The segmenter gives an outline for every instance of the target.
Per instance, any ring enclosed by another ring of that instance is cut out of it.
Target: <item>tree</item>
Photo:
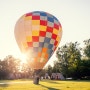
[[[56,73],[60,73],[61,71],[60,63],[57,61],[55,61],[54,64],[52,72]]]
[[[17,59],[12,56],[13,55],[9,55],[4,59],[7,61],[8,65],[8,67],[7,67],[9,71],[9,73],[17,73],[20,69],[20,59]]]
[[[7,62],[5,61],[0,60],[0,79],[6,79],[6,77],[7,77],[9,73],[7,67]]]
[[[81,77],[81,79],[90,79],[90,60],[85,60],[83,59],[80,64],[79,69]]]
[[[90,61],[90,39],[86,40],[84,40],[85,48],[84,46],[83,52],[84,50],[84,54]]]
[[[67,44],[66,44],[60,48],[59,47],[56,53],[56,55],[58,59],[61,71],[66,78],[70,76],[74,76],[75,78],[76,74],[78,74],[78,69],[81,58],[80,47],[79,48],[79,43],[77,42],[73,43],[71,42]],[[79,77],[78,75],[76,76]]]
[[[50,77],[52,73],[52,69],[53,69],[51,65],[49,65],[45,68],[46,72],[46,74],[47,72]]]
[[[79,70],[81,75],[81,78],[86,79],[90,79],[90,39],[86,39],[88,40],[84,40],[84,45],[85,45],[83,49],[83,56],[82,60],[80,64]]]
[[[13,56],[9,55],[5,58],[3,59],[5,60],[0,60],[0,78],[3,79],[7,79],[11,73],[18,73],[18,72],[20,68],[20,60],[19,59],[15,59]]]

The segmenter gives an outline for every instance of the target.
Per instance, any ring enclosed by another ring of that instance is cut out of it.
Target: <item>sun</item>
[[[26,63],[26,60],[27,58],[25,54],[21,54],[19,57],[21,61],[21,63]]]

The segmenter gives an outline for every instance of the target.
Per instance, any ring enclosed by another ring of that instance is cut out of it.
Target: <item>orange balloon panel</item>
[[[27,13],[22,16],[17,22],[15,26],[15,37],[18,45],[21,51],[21,52],[26,54],[30,64],[30,67],[36,69],[42,69],[49,59],[54,52],[58,45],[61,39],[62,33],[62,28],[60,23],[56,17],[46,12],[40,11],[35,11],[33,12]]]

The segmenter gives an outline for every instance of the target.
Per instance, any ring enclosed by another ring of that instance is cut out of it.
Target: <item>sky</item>
[[[59,47],[69,42],[75,42],[77,41],[82,44],[84,40],[86,40],[90,38],[90,0],[0,0],[0,59],[4,59],[6,56],[11,55],[15,56],[16,57],[20,57],[21,55],[21,53],[16,42],[14,35],[14,31],[15,25],[17,21],[23,14],[34,11],[44,11],[50,13],[56,17],[57,17],[60,22],[61,23],[63,32],[61,41],[58,47]],[[56,59],[56,55],[55,52],[51,58],[48,63],[52,62]]]

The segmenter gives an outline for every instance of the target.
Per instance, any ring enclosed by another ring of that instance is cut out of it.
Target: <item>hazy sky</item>
[[[19,57],[21,53],[17,45],[14,35],[14,29],[16,22],[23,14],[34,11],[43,11],[48,12],[52,14],[58,18],[62,25],[63,33],[60,45],[58,46],[61,46],[66,43],[69,42],[73,42],[77,41],[81,43],[85,40],[90,38],[90,0],[0,0],[0,59],[2,59],[6,57],[8,55],[12,55],[16,57]],[[51,61],[55,55],[55,53],[50,60]]]

